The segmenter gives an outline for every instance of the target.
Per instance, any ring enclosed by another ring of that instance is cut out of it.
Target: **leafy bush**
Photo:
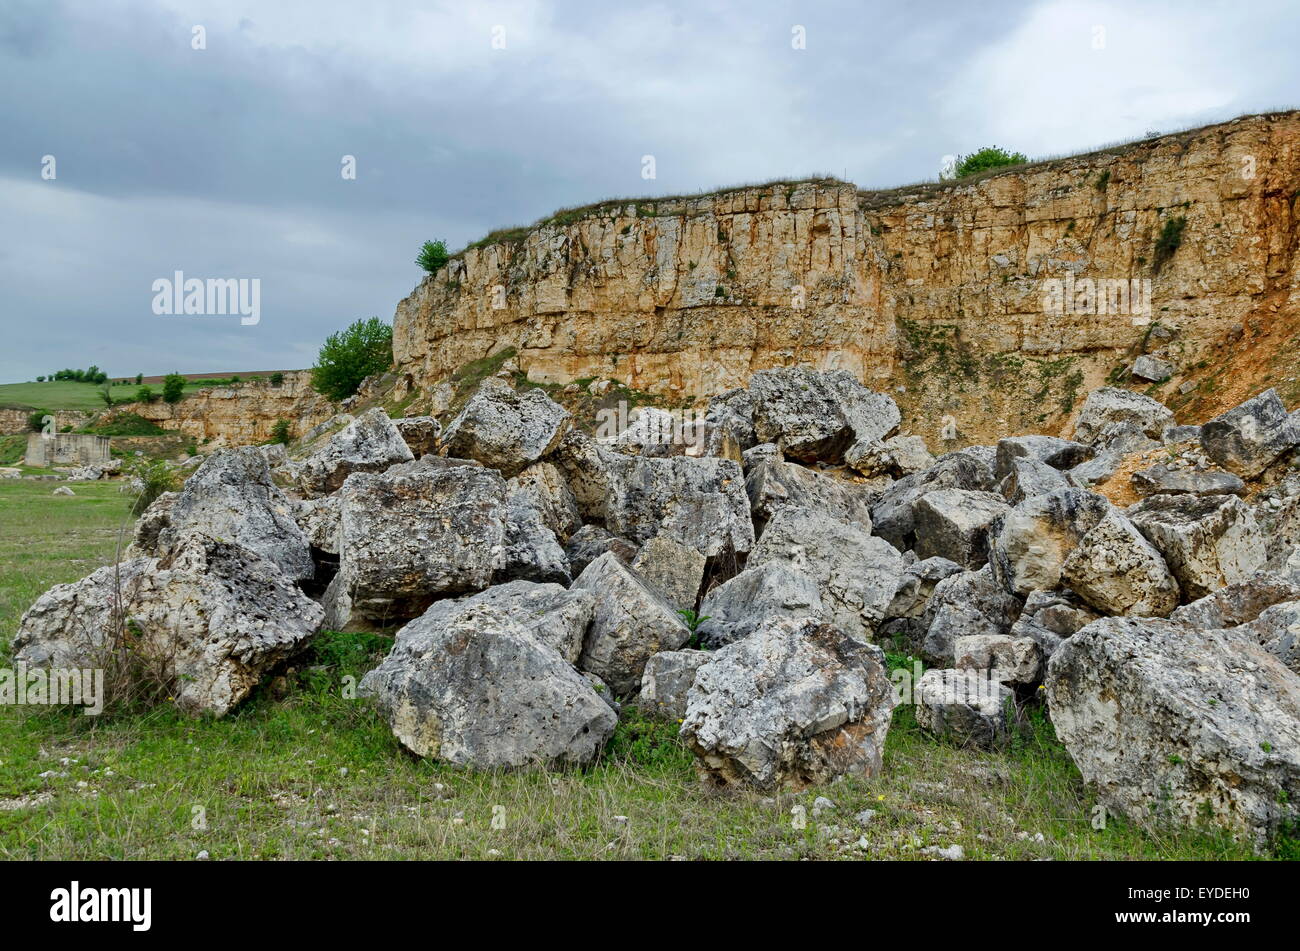
[[[273,444],[277,443],[287,445],[291,440],[291,435],[288,421],[284,419],[278,419],[273,426],[270,442]]]
[[[136,401],[146,403],[151,403],[156,399],[156,395],[150,386],[145,385],[138,388],[135,397]]]
[[[143,384],[143,373],[137,373],[135,379],[135,383],[138,387]]]
[[[329,336],[320,351],[317,364],[312,370],[312,387],[335,402],[355,394],[366,377],[387,370],[392,362],[392,328],[375,316],[365,320],[357,320],[346,329]]]
[[[1180,216],[1166,219],[1156,243],[1153,265],[1154,271],[1158,273],[1163,266],[1174,254],[1180,246],[1186,223],[1186,217]]]
[[[284,381],[284,374],[278,371],[271,374],[269,379],[272,386],[276,386],[277,387],[282,385]]]
[[[137,490],[138,494],[132,505],[132,512],[137,516],[144,512],[152,502],[165,492],[172,491],[177,487],[177,477],[171,466],[164,460],[138,457],[126,467],[126,474],[131,478],[133,487]]]
[[[1029,160],[1024,154],[1016,152],[1008,152],[1000,147],[990,146],[971,154],[960,158],[955,174],[956,178],[961,178],[979,173],[994,168],[1025,163]]]
[[[178,373],[174,372],[165,376],[163,384],[162,396],[165,402],[172,404],[178,403],[183,398],[186,381],[184,377]]]
[[[444,242],[440,240],[436,241],[425,241],[415,262],[428,273],[433,273],[445,265],[450,258]]]
[[[48,414],[43,410],[38,410],[33,412],[29,415],[27,420],[28,428],[31,432],[41,432],[44,428],[44,417]]]

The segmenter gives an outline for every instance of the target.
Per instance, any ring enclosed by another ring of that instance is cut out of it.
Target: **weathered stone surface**
[[[951,453],[942,457],[930,468],[923,472],[901,478],[886,489],[871,510],[873,531],[901,550],[912,549],[915,544],[913,507],[916,500],[929,492],[944,489],[959,489],[986,491],[993,485],[994,480],[991,468],[973,455],[966,453]]]
[[[681,733],[694,750],[703,775],[719,785],[743,784],[765,789],[821,784],[841,774],[872,776],[880,770],[882,751],[896,699],[879,650],[856,642],[832,626],[809,620],[773,619],[749,636],[717,651],[696,672]]]
[[[1181,624],[1157,619],[1107,618],[1089,625],[1061,645],[1047,667],[1046,694],[1055,730],[1087,781],[1095,785],[1103,804],[1142,824],[1170,821],[1194,825],[1207,821],[1236,833],[1250,834],[1260,846],[1292,810],[1300,791],[1300,678],[1250,639],[1229,631],[1198,631]]]
[[[1300,676],[1300,600],[1293,600],[1265,608],[1257,617],[1236,629],[1237,633],[1252,639],[1296,674]]]
[[[1064,562],[1079,540],[1096,526],[1112,507],[1104,497],[1079,489],[1062,489],[1043,495],[1033,496],[1016,505],[990,534],[990,561],[995,577],[1011,591],[1024,596],[1036,589],[1049,590],[1058,587]]]
[[[839,520],[858,524],[867,531],[871,530],[870,504],[872,499],[871,494],[865,487],[824,474],[803,466],[776,458],[756,463],[749,468],[745,484],[754,517],[761,523],[768,521],[782,507],[791,505],[817,510]]]
[[[1065,488],[1078,487],[1070,473],[1063,472],[1035,459],[1025,457],[1012,460],[1007,474],[999,485],[999,491],[1011,505],[1016,505],[1028,498],[1053,492]]]
[[[725,552],[744,553],[752,548],[754,535],[741,467],[735,461],[711,457],[696,458],[686,457],[652,458],[611,455],[609,459],[609,485],[604,507],[604,523],[611,532],[640,544],[660,533],[711,558]]]
[[[922,437],[913,435],[895,435],[883,440],[857,440],[845,451],[844,460],[846,465],[864,475],[870,476],[885,475],[900,477],[924,471],[932,466],[935,460]]]
[[[1244,496],[1247,490],[1241,479],[1231,473],[1182,469],[1171,469],[1161,464],[1151,468],[1134,472],[1131,479],[1135,491],[1142,497],[1158,494],[1180,494],[1209,495],[1230,494]]]
[[[1177,608],[1170,616],[1170,620],[1198,629],[1230,628],[1255,620],[1263,611],[1276,604],[1300,599],[1300,583],[1278,574],[1260,571],[1247,579],[1218,589],[1195,601]]]
[[[265,457],[255,446],[215,452],[186,481],[177,498],[170,505],[167,522],[157,534],[159,554],[165,554],[183,544],[190,534],[199,533],[233,542],[258,553],[276,565],[290,580],[299,581],[313,577],[314,569],[306,538],[294,520],[290,500],[273,484]]]
[[[1175,365],[1167,360],[1145,354],[1138,357],[1131,366],[1130,373],[1132,377],[1150,382],[1159,382],[1169,379],[1175,371]]]
[[[631,566],[643,579],[673,607],[678,610],[694,610],[704,575],[707,559],[695,549],[683,545],[665,536],[656,536],[645,543],[638,552]]]
[[[711,454],[720,455],[717,451],[723,439],[730,438],[743,453],[759,443],[754,430],[753,409],[753,400],[748,390],[743,388],[735,388],[713,397],[708,402],[704,418],[712,427],[711,436],[719,441],[710,445]]]
[[[889,396],[873,392],[862,386],[853,375],[845,371],[820,372],[800,367],[787,367],[760,371],[751,378],[749,388],[753,403],[754,428],[757,442],[775,442],[787,457],[805,461],[840,462],[847,448],[856,440],[881,440],[898,428],[901,417],[897,406]]]
[[[1166,427],[1175,423],[1174,415],[1167,407],[1152,398],[1136,392],[1108,387],[1103,387],[1089,392],[1075,425],[1074,437],[1077,441],[1090,445],[1097,443],[1104,428],[1117,423],[1131,423],[1147,436],[1158,440]]]
[[[360,694],[374,697],[398,740],[417,755],[483,769],[546,765],[581,765],[593,760],[614,730],[618,717],[596,691],[556,650],[542,643],[509,613],[491,605],[468,603],[451,612],[433,610],[402,628],[387,659],[361,681]]]
[[[612,551],[625,565],[631,565],[635,559],[638,552],[638,546],[623,538],[615,536],[602,527],[594,524],[588,524],[582,526],[570,539],[566,547],[566,554],[572,575],[577,576],[592,562],[608,551]]]
[[[643,672],[640,693],[640,704],[642,708],[664,717],[680,721],[686,714],[688,692],[693,685],[698,668],[711,660],[714,655],[707,651],[693,650],[659,652],[650,657]]]
[[[782,561],[803,571],[815,581],[830,620],[852,637],[869,641],[882,621],[903,574],[903,560],[899,552],[882,539],[869,535],[857,526],[832,519],[821,513],[799,508],[788,507],[781,510],[768,524],[750,555],[748,566],[755,567],[771,561]]]
[[[913,686],[917,724],[930,733],[967,745],[992,749],[1004,743],[1010,734],[1012,692],[996,679],[979,670],[932,669],[924,673]]]
[[[1163,556],[1180,585],[1184,600],[1198,599],[1223,586],[1244,580],[1262,567],[1265,561],[1264,540],[1248,507],[1235,496],[1156,495],[1127,509],[1128,517]]]
[[[382,409],[375,408],[354,419],[298,464],[296,471],[302,489],[305,495],[321,495],[336,492],[353,472],[381,472],[394,464],[411,461],[414,456],[394,424]]]
[[[1061,581],[1091,606],[1106,614],[1166,617],[1179,603],[1179,586],[1162,556],[1119,510],[1110,510],[1099,523],[1084,536],[1062,564]]]
[[[916,500],[913,507],[914,532],[916,539],[915,551],[919,558],[943,557],[971,569],[978,568],[988,561],[988,534],[990,527],[1011,510],[1004,498],[993,493],[956,489],[942,489],[927,493]]]
[[[998,442],[996,451],[995,476],[999,481],[1011,474],[1013,462],[1018,459],[1031,459],[1047,465],[1057,470],[1067,470],[1091,458],[1094,453],[1091,447],[1069,440],[1044,435],[1027,435],[1004,438]]]
[[[127,557],[146,556],[157,556],[159,535],[170,523],[171,511],[180,494],[179,492],[163,492],[151,503],[140,516],[135,525],[132,545]]]
[[[923,614],[937,584],[944,579],[964,571],[961,565],[942,557],[930,557],[905,566],[903,575],[886,612],[886,618],[915,618]]]
[[[495,378],[485,379],[457,417],[450,422],[441,440],[442,449],[449,455],[479,460],[486,466],[497,469],[508,479],[528,467],[558,446],[569,421],[569,414],[538,388],[517,392],[510,384]]]
[[[646,661],[655,653],[680,649],[690,639],[690,631],[675,610],[610,551],[591,562],[574,583],[573,590],[588,590],[597,600],[578,667],[602,678],[618,696],[625,696],[638,689]]]
[[[324,613],[271,562],[249,548],[192,533],[159,560],[141,558],[100,569],[81,581],[52,588],[24,614],[13,647],[13,658],[34,667],[111,668],[121,663],[125,626],[133,630],[131,654],[139,661],[139,671],[126,674],[136,686],[169,692],[183,711],[222,717],[250,693],[266,672],[301,648],[319,628]]]
[[[1031,637],[1014,637],[1007,635],[974,635],[957,638],[954,644],[954,666],[961,670],[977,670],[989,673],[991,678],[1002,683],[1031,685],[1037,682],[1041,674],[1042,652],[1037,642]]]
[[[1062,641],[1098,618],[1098,614],[1082,602],[1077,595],[1067,591],[1034,591],[1027,595],[1023,612],[1012,627],[1010,634],[1013,638],[1029,637],[1039,645],[1045,663]]]
[[[1201,444],[1209,458],[1219,465],[1245,478],[1253,478],[1261,473],[1281,455],[1300,444],[1300,429],[1290,417],[1275,390],[1269,389],[1206,423],[1201,428]]]
[[[441,425],[435,417],[429,416],[400,417],[392,421],[394,425],[415,458],[436,452],[441,431]]]
[[[558,468],[550,462],[540,462],[529,467],[507,481],[510,494],[522,493],[541,514],[544,522],[562,544],[567,543],[569,539],[581,526],[581,514],[575,497]]]
[[[967,571],[945,578],[936,585],[923,619],[925,634],[921,646],[922,655],[934,663],[945,666],[953,663],[955,642],[962,637],[980,635],[1002,635],[1007,633],[1021,612],[1023,603],[995,580],[988,565],[976,571]]]
[[[606,500],[610,492],[610,480],[609,463],[614,455],[602,447],[588,435],[578,430],[571,429],[563,435],[548,460],[556,465],[573,495],[580,514],[585,519],[605,519]]]
[[[1191,442],[1199,442],[1202,428],[1198,425],[1172,425],[1167,427],[1162,434],[1161,440],[1165,445],[1173,446]]]
[[[486,588],[505,563],[507,510],[506,483],[496,471],[471,465],[447,465],[444,460],[427,459],[378,474],[355,473],[340,491],[339,570],[326,595],[327,625],[338,630],[349,624],[391,625],[421,615],[435,599]]]
[[[572,580],[568,560],[563,548],[528,495],[521,492],[510,493],[507,487],[507,496],[503,562],[496,574],[497,580],[519,579],[567,584]]]
[[[523,627],[539,641],[554,649],[571,664],[576,664],[581,653],[586,631],[595,610],[595,598],[589,591],[567,590],[560,584],[517,580],[495,585],[473,595],[434,602],[420,619],[425,628],[432,622],[444,623],[469,607],[486,606],[498,610]]]
[[[712,650],[748,636],[771,617],[812,618],[822,619],[828,616],[816,582],[806,573],[785,560],[778,559],[752,565],[705,595],[699,614],[703,619],[696,629],[703,643]]]

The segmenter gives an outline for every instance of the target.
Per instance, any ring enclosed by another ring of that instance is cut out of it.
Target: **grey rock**
[[[1242,496],[1246,495],[1246,487],[1240,478],[1230,473],[1179,469],[1170,469],[1161,464],[1151,468],[1134,472],[1131,479],[1134,488],[1138,495],[1144,497],[1156,494],[1178,494],[1211,495],[1230,494]]]
[[[442,448],[449,455],[473,459],[498,470],[508,479],[539,460],[558,445],[569,422],[569,413],[553,401],[540,388],[517,392],[507,383],[494,377],[484,380],[459,414],[449,424],[441,439]]]
[[[954,665],[956,669],[984,671],[1000,683],[1031,685],[1039,681],[1042,664],[1042,650],[1033,637],[1013,637],[1009,635],[975,635],[960,637],[954,643]]]
[[[742,784],[764,789],[822,784],[839,775],[872,776],[880,771],[882,753],[896,698],[878,649],[856,642],[832,626],[809,620],[775,618],[747,637],[717,651],[696,672],[680,734],[693,748],[702,775],[719,785]]]
[[[1168,379],[1173,376],[1176,368],[1170,361],[1144,354],[1138,357],[1131,366],[1130,373],[1132,377],[1151,382],[1160,382]]]
[[[494,577],[500,581],[516,579],[567,584],[572,580],[565,551],[528,494],[510,491],[507,496],[503,562]]]
[[[817,584],[809,575],[784,560],[778,559],[751,566],[709,592],[704,598],[699,614],[703,619],[696,629],[701,641],[712,650],[748,636],[772,617],[807,618],[824,619],[827,615]]]
[[[489,605],[467,604],[453,612],[432,611],[402,628],[387,659],[361,681],[360,694],[373,697],[397,739],[416,755],[481,769],[588,764],[595,758],[615,728],[618,717],[587,680],[575,671],[556,650],[544,644],[506,612]]]
[[[759,443],[755,433],[753,400],[748,390],[737,388],[713,397],[708,402],[704,419],[712,426],[711,439],[721,440],[729,437],[743,453]],[[717,445],[710,445],[711,450],[716,449]]]
[[[1038,460],[1026,457],[1013,459],[1008,472],[999,485],[999,491],[1011,505],[1016,505],[1028,498],[1053,492],[1065,488],[1078,487],[1077,483],[1069,473],[1062,472]]]
[[[870,391],[846,371],[818,372],[797,366],[759,371],[751,377],[749,388],[753,403],[753,418],[756,441],[776,443],[787,457],[809,462],[822,461],[834,463],[842,460],[844,451],[856,440],[882,440],[897,428],[901,419],[897,406],[889,396]]]
[[[1119,510],[1111,510],[1079,542],[1062,564],[1061,581],[1097,611],[1111,615],[1166,616],[1179,604],[1179,586],[1161,554]]]
[[[1236,496],[1155,495],[1127,509],[1128,517],[1163,556],[1180,585],[1185,601],[1198,599],[1223,586],[1245,580],[1264,565],[1264,540],[1248,507]]]
[[[318,498],[301,500],[294,505],[294,518],[311,548],[326,554],[337,556],[339,551],[340,498],[336,493]]]
[[[871,510],[873,531],[901,550],[912,549],[915,544],[913,506],[915,501],[929,492],[945,489],[959,489],[986,491],[995,483],[991,468],[973,455],[962,452],[946,454],[924,472],[901,478],[884,491]]]
[[[913,435],[895,435],[883,440],[876,439],[855,441],[844,454],[844,461],[847,466],[867,476],[888,475],[894,477],[900,477],[921,472],[931,467],[935,461],[923,438]]]
[[[1300,676],[1300,600],[1293,600],[1265,608],[1256,618],[1237,628],[1236,632],[1252,639],[1296,674]]]
[[[351,473],[381,472],[393,465],[413,460],[414,456],[394,424],[382,409],[374,408],[349,422],[297,466],[296,473],[304,495],[311,496],[328,494],[337,491]]]
[[[961,565],[942,557],[931,557],[907,565],[893,597],[886,611],[886,618],[915,618],[923,615],[938,583],[948,577],[963,572]]]
[[[1117,423],[1131,423],[1147,436],[1153,439],[1159,439],[1165,428],[1175,422],[1173,414],[1167,407],[1155,400],[1142,394],[1116,388],[1105,387],[1090,391],[1076,421],[1074,436],[1077,441],[1090,445],[1095,444],[1105,426]]]
[[[421,617],[421,624],[426,627],[432,622],[444,623],[469,607],[484,606],[493,608],[525,628],[539,641],[554,649],[571,664],[576,664],[580,656],[586,632],[595,611],[595,597],[589,591],[567,590],[559,584],[516,580],[495,585],[473,595],[437,601]]]
[[[429,416],[395,418],[392,422],[415,458],[436,452],[441,431],[441,425],[435,417]]]
[[[570,539],[566,547],[566,554],[572,575],[578,575],[592,562],[608,551],[612,551],[623,563],[630,566],[634,561],[639,550],[637,546],[626,539],[615,536],[602,527],[594,524],[588,524],[582,526]]]
[[[1010,509],[1005,499],[992,493],[959,489],[943,489],[929,492],[917,499],[913,507],[914,532],[916,537],[915,551],[919,558],[943,557],[969,569],[979,568],[988,561],[988,533],[991,525],[999,521]]]
[[[610,492],[610,462],[615,455],[602,447],[588,435],[578,430],[572,429],[566,432],[548,458],[558,469],[573,495],[581,518],[604,520],[606,500]]]
[[[1271,388],[1202,425],[1201,444],[1209,458],[1219,465],[1245,478],[1255,478],[1283,454],[1300,444],[1300,428],[1290,417],[1276,391]]]
[[[570,538],[581,526],[581,514],[575,497],[558,468],[550,462],[540,462],[531,466],[508,480],[508,487],[511,494],[523,494],[540,513],[545,524],[562,544],[567,543]]]
[[[955,646],[958,638],[981,635],[1003,635],[1008,633],[1022,611],[1022,601],[996,582],[988,565],[976,571],[967,571],[945,578],[936,585],[923,619],[925,634],[921,646],[921,653],[933,663],[946,666],[953,662]]]
[[[1106,618],[1093,623],[1062,644],[1048,664],[1046,694],[1055,730],[1087,781],[1095,786],[1103,804],[1142,825],[1173,822],[1199,826],[1207,821],[1234,834],[1249,834],[1261,848],[1283,819],[1291,815],[1300,786],[1300,678],[1250,639],[1231,631],[1199,631],[1175,622],[1156,619]]]
[[[1253,621],[1265,610],[1279,603],[1300,600],[1300,584],[1281,575],[1268,572],[1259,572],[1244,580],[1221,588],[1173,611],[1170,620],[1198,629],[1232,628]]]
[[[1104,497],[1079,489],[1062,489],[1050,493],[1029,498],[1016,505],[991,532],[990,559],[994,575],[1008,590],[1023,596],[1036,589],[1049,590],[1059,587],[1063,562],[1082,538],[1097,525],[1112,507]]]
[[[681,721],[686,714],[688,692],[693,685],[698,668],[713,659],[713,654],[707,651],[695,650],[662,651],[651,656],[647,662],[641,679],[640,706],[660,716]]]
[[[964,745],[990,749],[1003,745],[1010,736],[1012,691],[986,672],[978,670],[932,669],[924,673],[913,687],[917,724],[930,733]]]
[[[747,473],[755,466],[770,460],[783,461],[783,457],[779,448],[773,443],[762,443],[745,450],[742,454],[742,468]]]
[[[574,583],[572,589],[589,591],[596,599],[595,611],[586,637],[579,667],[602,678],[618,696],[626,696],[638,689],[646,662],[655,653],[680,649],[690,639],[690,631],[675,610],[610,551],[591,562]]]
[[[1018,459],[1031,459],[1045,464],[1057,470],[1067,470],[1093,457],[1093,449],[1078,442],[1044,435],[1027,435],[1004,438],[997,443],[995,477],[1001,481],[1011,473],[1013,462]]]
[[[707,560],[702,554],[665,536],[657,536],[644,543],[630,566],[676,610],[694,610],[703,578]]]
[[[1180,445],[1191,442],[1199,442],[1202,428],[1198,425],[1173,425],[1167,427],[1162,434],[1161,441],[1167,446]]]
[[[158,552],[158,540],[162,530],[169,525],[172,508],[179,497],[179,492],[164,492],[153,501],[140,516],[134,528],[133,541],[127,557],[148,556],[156,556]]]
[[[871,493],[862,486],[827,475],[797,464],[771,459],[753,464],[748,470],[745,485],[755,519],[764,524],[782,507],[790,505],[819,510],[836,519],[856,523],[869,532],[871,528],[870,504],[872,500]]]

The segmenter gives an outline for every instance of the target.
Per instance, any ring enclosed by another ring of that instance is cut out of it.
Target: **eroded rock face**
[[[994,486],[994,478],[991,467],[971,453],[959,452],[944,455],[931,467],[923,472],[901,478],[886,489],[871,509],[873,531],[901,550],[911,549],[916,545],[914,514],[914,503],[929,492],[945,489],[959,489],[975,491],[987,491]]]
[[[1292,815],[1300,785],[1300,679],[1277,659],[1248,638],[1231,631],[1199,631],[1174,622],[1155,619],[1106,618],[1089,625],[1059,646],[1048,666],[1047,697],[1055,729],[1086,780],[1095,785],[1103,804],[1142,824],[1172,821],[1189,825],[1207,821],[1264,844],[1282,819]]]
[[[799,366],[759,371],[750,379],[749,388],[753,404],[753,420],[757,442],[775,442],[787,457],[807,462],[840,462],[850,444],[860,440],[879,442],[898,427],[901,418],[897,406],[889,396],[873,392],[860,384],[853,375],[845,371],[818,372]]]
[[[794,463],[784,462],[779,457],[757,462],[749,467],[745,483],[755,519],[764,524],[783,507],[792,505],[817,510],[842,521],[856,523],[867,531],[871,529],[870,505],[873,495],[863,486],[841,480]]]
[[[679,721],[685,717],[688,693],[693,684],[699,667],[711,660],[713,656],[710,652],[698,650],[662,651],[651,656],[646,665],[641,682],[640,705],[660,716]]]
[[[1247,490],[1241,479],[1233,474],[1213,471],[1173,470],[1160,464],[1149,469],[1134,472],[1131,481],[1136,492],[1142,497],[1158,494],[1182,494],[1205,495],[1230,494],[1244,496]]]
[[[625,564],[630,566],[634,561],[638,553],[638,546],[623,538],[615,536],[600,526],[587,523],[572,535],[566,548],[566,556],[569,562],[571,575],[578,575],[592,562],[607,552],[612,552]]]
[[[571,579],[569,564],[563,548],[528,495],[516,492],[507,495],[503,563],[497,573],[498,580],[524,579],[539,582],[552,582],[567,584]]]
[[[918,724],[926,731],[960,744],[992,749],[1001,745],[1010,737],[1012,691],[994,678],[988,676],[984,671],[972,669],[933,669],[925,672],[914,685],[915,712]]]
[[[988,561],[988,535],[990,527],[1001,519],[1011,508],[1002,497],[993,493],[955,489],[943,489],[930,492],[917,499],[913,506],[913,517],[917,556],[921,558],[940,557],[956,562],[966,568],[976,569]]]
[[[159,535],[170,524],[171,510],[179,496],[180,492],[164,492],[153,501],[140,516],[134,528],[132,545],[127,557],[148,556],[156,556],[158,552]]]
[[[806,618],[825,618],[827,613],[816,582],[806,573],[783,559],[775,559],[751,566],[709,592],[703,600],[699,614],[703,619],[697,629],[703,643],[712,650],[748,636],[773,617]]]
[[[422,614],[435,599],[486,588],[504,565],[508,514],[505,482],[496,471],[476,466],[446,464],[444,460],[427,459],[378,474],[357,473],[346,482],[340,494],[339,570],[326,595],[327,623],[334,630],[357,625],[389,626]]]
[[[1089,459],[1093,454],[1091,447],[1075,442],[1055,437],[1039,435],[1028,435],[1003,438],[997,445],[995,475],[1000,481],[1011,473],[1014,459],[1031,459],[1057,470],[1067,470]]]
[[[1269,389],[1204,424],[1200,433],[1201,444],[1208,456],[1216,463],[1245,478],[1252,478],[1260,474],[1280,456],[1300,444],[1300,428],[1290,417],[1275,390]]]
[[[474,459],[500,471],[508,479],[539,460],[557,446],[568,424],[570,414],[538,388],[519,392],[502,380],[488,378],[483,382],[458,416],[450,422],[440,444],[449,455]]]
[[[210,456],[186,482],[179,494],[167,507],[167,523],[157,532],[157,549],[162,556],[184,544],[191,534],[199,533],[233,542],[258,553],[278,567],[292,582],[312,578],[314,570],[307,539],[294,519],[292,502],[273,484],[265,456],[255,447],[219,451]]]
[[[614,730],[618,716],[590,684],[553,648],[543,643],[509,612],[488,604],[467,603],[452,611],[434,610],[402,628],[387,659],[361,681],[359,693],[374,698],[399,742],[418,755],[482,769],[584,764],[593,760]]]
[[[441,429],[439,421],[431,416],[394,418],[393,423],[415,458],[436,452]]]
[[[896,697],[878,649],[858,643],[829,624],[787,618],[771,620],[754,633],[718,651],[696,671],[681,732],[694,751],[702,774],[719,785],[743,784],[763,789],[821,784],[841,774],[869,776],[877,773]]]
[[[1118,424],[1131,424],[1153,440],[1159,439],[1167,427],[1176,423],[1173,413],[1161,403],[1143,394],[1117,388],[1103,387],[1089,393],[1077,419],[1074,434],[1076,441],[1090,445],[1097,443],[1106,427]]]
[[[414,460],[414,455],[393,422],[381,408],[374,408],[351,421],[296,466],[296,473],[304,494],[309,496],[324,495],[337,491],[351,473],[381,472],[393,465]]]
[[[1167,616],[1179,603],[1179,586],[1162,556],[1120,511],[1112,510],[1084,536],[1062,565],[1062,582],[1096,609],[1110,615]]]
[[[925,632],[921,647],[922,654],[934,663],[947,667],[953,663],[955,646],[959,638],[980,635],[1003,635],[1008,633],[1021,612],[1023,602],[996,581],[989,566],[952,575],[937,583],[921,622]]]
[[[299,650],[319,628],[324,613],[271,562],[245,547],[192,533],[161,560],[141,558],[100,569],[81,581],[52,588],[25,613],[14,643],[14,658],[35,667],[118,668],[133,686],[165,690],[186,713],[223,716],[247,696],[269,670]],[[129,624],[138,665],[127,672],[117,660]]]
[[[1247,579],[1265,564],[1264,540],[1248,507],[1235,496],[1156,495],[1144,500],[1127,510],[1128,517],[1163,556],[1180,585],[1185,601],[1198,599],[1223,586]]]
[[[990,562],[995,577],[1011,591],[1022,596],[1036,590],[1051,590],[1059,586],[1063,564],[1080,540],[1102,520],[1112,507],[1104,497],[1079,489],[1066,488],[1027,498],[1012,509],[990,533]]]
[[[1197,600],[1178,608],[1170,615],[1170,619],[1196,629],[1230,628],[1255,620],[1264,610],[1277,604],[1300,599],[1300,583],[1276,573],[1260,572],[1245,580],[1225,586]]]
[[[747,565],[750,569],[774,561],[781,561],[814,579],[830,620],[852,637],[869,642],[883,619],[904,573],[903,557],[888,543],[851,524],[837,521],[819,512],[789,506],[779,512],[768,525],[750,555]]]
[[[922,437],[913,435],[895,435],[883,440],[872,439],[855,441],[844,454],[845,465],[866,476],[882,476],[901,477],[925,471],[936,462]]]
[[[1013,459],[1010,463],[1008,472],[999,485],[999,491],[1011,505],[1016,505],[1028,498],[1051,493],[1060,489],[1078,487],[1072,476],[1035,459],[1024,457]]]
[[[595,608],[579,663],[580,668],[601,677],[618,696],[628,696],[639,687],[646,662],[655,653],[678,650],[689,641],[690,631],[675,609],[610,551],[591,562],[574,583],[572,589],[589,591],[595,597]]]
[[[581,514],[575,497],[558,468],[550,462],[540,462],[529,467],[510,479],[508,483],[511,494],[519,493],[525,496],[540,513],[545,524],[553,532],[560,543],[564,545],[581,526]]]
[[[647,541],[636,554],[631,567],[676,610],[693,610],[702,584],[707,559],[697,551],[661,535]]]

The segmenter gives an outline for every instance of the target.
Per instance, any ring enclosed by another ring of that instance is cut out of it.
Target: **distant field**
[[[65,381],[0,384],[0,408],[11,407],[50,410],[80,410],[93,411],[105,408],[101,395],[102,385]],[[183,374],[193,383],[187,384],[184,394],[188,395],[204,387],[202,381],[240,376],[245,381],[261,377],[268,377],[273,373],[294,371],[258,371],[242,373]],[[132,383],[125,386],[110,387],[115,402],[133,402],[137,387],[132,376]],[[161,393],[162,376],[149,376],[144,378],[144,384],[152,387],[156,393]]]

